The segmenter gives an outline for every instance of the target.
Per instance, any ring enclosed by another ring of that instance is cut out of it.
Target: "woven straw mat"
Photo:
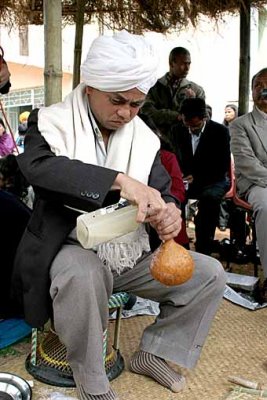
[[[142,316],[122,320],[120,343],[120,349],[126,363],[126,368],[120,376],[111,383],[112,387],[119,395],[121,400],[226,400],[249,400],[258,398],[246,395],[238,397],[242,394],[229,393],[232,386],[227,380],[228,376],[232,375],[267,384],[267,308],[255,311],[248,310],[223,300],[214,320],[198,364],[193,370],[181,370],[187,380],[187,386],[183,392],[176,394],[161,386],[149,378],[131,373],[128,368],[129,359],[137,348],[142,332],[147,325],[154,321],[153,317]],[[14,346],[16,354],[0,358],[0,370],[17,374],[27,379],[33,379],[25,370],[24,363],[30,349],[30,343],[24,343]],[[48,386],[34,380],[33,395],[33,400],[48,400],[51,393],[56,391],[76,397],[76,389],[66,389]],[[109,330],[113,330],[114,322],[111,322]]]

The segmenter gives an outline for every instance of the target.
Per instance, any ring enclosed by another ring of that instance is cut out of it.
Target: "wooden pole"
[[[82,48],[83,34],[84,20],[85,4],[86,0],[77,0],[76,24],[75,43],[74,54],[73,75],[73,90],[80,82],[80,68],[81,60]]]
[[[62,101],[62,37],[61,30],[62,8],[62,4],[61,0],[43,0],[44,24],[44,36],[45,58],[45,68],[44,72],[45,88],[45,105],[47,106]]]
[[[267,36],[267,10],[260,10],[259,13],[258,34],[258,67],[259,65],[258,70],[265,67],[267,63],[266,62],[266,56]]]
[[[248,112],[249,106],[250,79],[250,29],[251,11],[251,7],[250,0],[244,0],[241,5],[240,12],[240,52],[239,75],[239,115],[242,115]]]

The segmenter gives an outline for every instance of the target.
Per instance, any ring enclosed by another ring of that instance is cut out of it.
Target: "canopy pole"
[[[240,9],[240,51],[239,74],[239,115],[242,115],[248,112],[249,106],[250,79],[250,43],[251,7],[250,0],[244,0],[244,4],[241,4]]]
[[[44,26],[44,37],[45,59],[44,81],[45,91],[45,106],[47,106],[62,101],[62,35],[61,30],[62,8],[62,4],[61,0],[43,0]]]
[[[77,0],[76,24],[75,43],[74,54],[73,75],[73,90],[80,82],[80,69],[82,50],[83,33],[84,21],[85,4],[86,0]]]

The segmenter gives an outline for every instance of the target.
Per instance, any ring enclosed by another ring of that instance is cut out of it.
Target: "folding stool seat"
[[[36,379],[47,384],[63,387],[75,387],[75,384],[71,368],[66,358],[66,347],[60,341],[55,331],[51,327],[48,333],[43,333],[35,328],[32,331],[31,352],[28,356],[25,363],[27,371]],[[121,373],[124,368],[124,361],[119,349],[119,342],[121,317],[122,307],[128,302],[130,295],[124,292],[113,293],[109,300],[108,306],[110,311],[116,310],[116,317],[114,329],[113,341],[109,342],[109,328],[103,332],[103,359],[108,379],[111,380],[115,378]]]

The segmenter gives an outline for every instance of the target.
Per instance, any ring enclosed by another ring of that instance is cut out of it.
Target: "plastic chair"
[[[227,198],[231,198],[235,206],[245,211],[250,219],[251,233],[251,253],[252,259],[254,266],[254,276],[257,277],[258,275],[258,271],[259,259],[257,255],[257,243],[255,226],[252,207],[248,202],[240,197],[237,192],[237,188],[235,175],[234,162],[233,157],[231,160],[231,187],[229,191],[232,195]],[[227,270],[231,271],[230,260],[230,256],[227,260]],[[230,232],[230,243],[232,244],[233,241],[231,229]],[[243,227],[246,229],[246,226]]]
[[[228,174],[230,183],[230,187],[227,193],[224,195],[224,199],[232,199],[234,195],[235,189],[235,183],[234,166],[234,161],[232,153],[231,155],[230,166]]]
[[[31,352],[27,357],[25,365],[28,372],[36,379],[44,383],[61,387],[76,387],[70,366],[66,359],[66,347],[60,341],[57,334],[52,328],[40,339],[41,333],[35,327],[32,331]],[[121,319],[121,313],[124,305],[128,302],[130,295],[124,292],[114,293],[110,298],[108,305],[110,312],[116,309],[116,316],[115,325],[112,348],[109,354],[107,354],[108,340],[108,328],[103,333],[103,361],[105,365],[107,376],[110,381],[120,375],[124,368],[124,361],[119,349],[119,343]]]

